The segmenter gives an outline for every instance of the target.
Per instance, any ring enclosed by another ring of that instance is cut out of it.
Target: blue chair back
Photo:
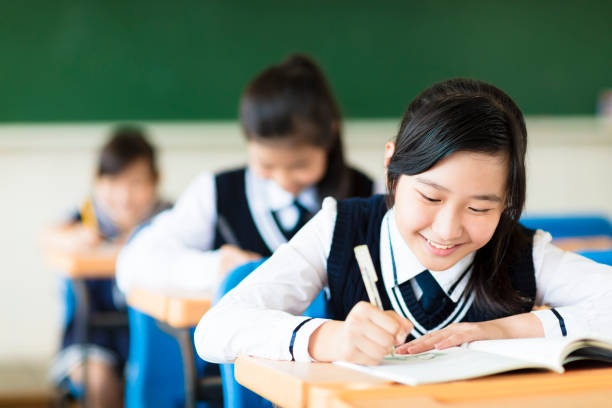
[[[612,223],[606,216],[597,214],[542,215],[528,214],[521,217],[520,221],[524,226],[533,229],[541,229],[550,233],[554,239],[572,237],[597,236],[603,235],[612,237]]]
[[[175,408],[184,407],[185,402],[184,373],[180,348],[175,338],[161,329],[154,318],[128,306],[130,338],[130,349],[126,369],[125,404],[126,408]],[[196,370],[199,377],[211,375],[219,375],[215,364],[208,363],[196,357]],[[197,402],[199,408],[210,406],[206,402]],[[193,327],[190,334],[193,338]]]
[[[595,250],[591,250],[587,251],[581,251],[577,253],[588,258],[596,262],[612,266],[612,250],[605,250],[601,251]]]
[[[271,402],[256,394],[239,384],[234,377],[234,364],[221,364],[221,372],[224,400],[224,408],[270,408],[273,406]],[[220,298],[236,286],[247,276],[267,259],[262,260],[248,263],[238,267],[229,273],[220,285],[214,298],[213,303],[218,302]],[[317,318],[329,317],[327,299],[325,292],[321,291],[317,297],[304,313],[304,315]]]
[[[172,336],[162,331],[157,325],[156,320],[148,315],[130,307],[128,311],[130,334],[130,351],[126,368],[125,404],[127,408],[156,407],[180,407],[184,405],[185,398],[184,391],[184,380],[180,350],[177,342]]]

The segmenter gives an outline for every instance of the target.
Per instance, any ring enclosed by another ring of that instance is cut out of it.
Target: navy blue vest
[[[337,202],[337,216],[327,268],[330,296],[329,308],[333,319],[344,320],[354,305],[360,301],[368,301],[367,293],[352,249],[359,244],[367,244],[378,276],[377,286],[385,310],[391,310],[392,306],[383,283],[379,251],[381,226],[382,220],[387,210],[383,195],[378,195],[365,199],[350,199]],[[512,286],[523,297],[527,299],[522,305],[524,313],[530,311],[534,303],[536,291],[532,250],[532,238],[534,231],[524,230],[529,238],[520,248],[509,269]],[[408,290],[402,291],[406,305],[415,318],[428,330],[441,320],[424,314],[411,288]],[[506,316],[479,310],[472,305],[461,321],[483,321]],[[447,313],[449,305],[443,305],[436,313]]]
[[[246,195],[245,176],[246,167],[216,174],[215,179],[217,196],[216,203],[217,214],[224,217],[233,233],[241,248],[258,253],[265,257],[270,256],[272,252],[261,236],[251,215]],[[351,169],[352,191],[355,196],[366,197],[372,194],[373,183],[369,178],[356,170]],[[218,228],[216,228],[215,235],[214,248],[216,249],[226,243]]]

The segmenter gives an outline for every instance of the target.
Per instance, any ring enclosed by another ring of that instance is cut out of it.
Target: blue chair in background
[[[582,214],[554,215],[547,215],[527,214],[520,218],[520,223],[528,228],[535,229],[541,229],[551,234],[554,239],[573,237],[602,236],[608,236],[612,237],[612,223],[606,216],[598,214]]]
[[[126,378],[125,401],[127,408],[175,408],[184,407],[186,403],[186,397],[183,358],[179,345],[176,338],[162,329],[154,318],[133,308],[129,307],[128,312],[130,332],[130,351],[128,361],[126,365]],[[195,369],[199,379],[219,377],[218,365],[195,358]],[[201,408],[221,405],[214,403],[210,403],[199,401],[196,405]],[[194,327],[189,330],[191,340],[193,338]],[[195,357],[195,347],[192,353]]]
[[[130,351],[126,371],[126,379],[125,402],[127,408],[152,407],[183,407],[185,398],[183,385],[184,383],[181,353],[177,342],[172,336],[164,332],[159,328],[155,319],[137,310],[130,307],[128,311],[130,330]]]
[[[128,306],[128,312],[130,336],[129,355],[126,367],[125,408],[181,408],[186,405],[185,372],[183,365],[183,358],[177,338],[162,328],[155,318]],[[205,362],[196,357],[194,362],[195,366],[195,371],[199,379],[219,377],[218,365]],[[135,230],[130,237],[128,242],[138,233],[151,224],[150,220]],[[197,407],[201,408],[220,405],[215,403],[197,402]],[[192,340],[195,328],[191,328],[189,332]],[[200,389],[196,389],[196,399],[198,399]],[[196,356],[195,349],[191,340],[194,356]]]
[[[603,236],[612,238],[612,222],[606,216],[599,214],[573,214],[571,215],[526,215],[522,217],[520,221],[524,226],[534,229],[541,229],[550,233],[554,239],[598,237]],[[584,249],[576,252],[594,261],[605,264],[612,265],[612,250],[592,250]]]
[[[241,385],[235,380],[234,373],[234,364],[221,364],[221,373],[224,401],[224,408],[270,408],[273,406],[271,402],[256,394]],[[236,286],[247,276],[265,261],[265,259],[259,261],[251,262],[243,265],[235,269],[229,273],[220,285],[213,299],[214,304],[224,295]],[[305,316],[317,318],[324,318],[329,316],[327,305],[327,300],[325,292],[321,291],[317,297],[304,313]]]
[[[579,251],[578,254],[582,255],[596,262],[612,266],[612,250],[590,250],[588,251]]]

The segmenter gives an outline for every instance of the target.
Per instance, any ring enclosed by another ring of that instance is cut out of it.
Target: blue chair
[[[612,266],[612,250],[603,250],[599,251],[595,250],[588,251],[581,251],[577,253],[588,258],[596,262]]]
[[[157,321],[152,317],[128,306],[128,311],[130,334],[130,350],[126,368],[125,404],[127,408],[177,408],[185,406],[185,394],[183,362],[178,342],[173,336],[160,328]],[[214,376],[219,376],[218,366],[195,358],[196,370],[199,378]],[[217,405],[198,401],[197,406],[202,408]],[[194,328],[190,330],[192,338]]]
[[[596,236],[604,235],[612,237],[612,223],[606,216],[598,214],[578,214],[556,215],[546,215],[528,214],[521,217],[520,221],[524,226],[533,229],[541,229],[550,233],[554,239],[573,237]]]
[[[152,407],[180,407],[184,405],[184,382],[180,350],[177,342],[172,336],[164,332],[158,327],[155,319],[130,307],[128,311],[130,334],[130,351],[126,369],[125,403],[127,408]]]
[[[273,406],[271,402],[256,394],[241,385],[235,380],[234,373],[234,364],[222,364],[221,369],[224,403],[224,408],[270,408]],[[247,276],[266,260],[262,260],[248,263],[238,267],[229,273],[220,285],[213,299],[213,303],[218,302],[221,297],[232,289],[237,285]],[[327,300],[325,292],[321,291],[317,297],[304,313],[305,316],[325,318],[329,315],[327,307]]]
[[[161,329],[157,321],[152,317],[128,306],[129,329],[130,333],[129,357],[126,366],[125,408],[177,408],[185,406],[185,388],[182,356],[179,345],[175,337]],[[195,367],[199,378],[214,376],[219,376],[217,365],[205,362],[199,358],[195,358]],[[150,219],[138,227],[131,235],[127,242],[132,240],[135,235],[146,228],[152,223]],[[197,407],[201,408],[216,405],[198,401]],[[197,355],[194,347],[193,354]],[[191,331],[192,339],[194,327]]]

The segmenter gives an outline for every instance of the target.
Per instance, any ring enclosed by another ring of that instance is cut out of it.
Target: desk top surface
[[[174,327],[181,328],[193,327],[198,323],[204,313],[210,309],[211,305],[212,296],[207,294],[195,294],[191,293],[177,294],[166,294],[147,289],[142,289],[136,288],[131,291],[127,298],[127,303],[132,307]]]
[[[235,374],[238,382],[282,407],[326,407],[333,406],[339,408],[368,406],[385,407],[399,407],[411,402],[427,407],[501,406],[542,407],[542,401],[551,406],[549,399],[559,399],[560,406],[607,406],[612,399],[612,368],[604,367],[571,369],[564,374],[536,371],[517,372],[448,383],[423,385],[415,387],[399,384],[331,364],[321,363],[304,363],[273,361],[242,356],[235,361]],[[583,405],[583,398],[587,396],[590,403]]]
[[[115,276],[115,267],[116,259],[121,247],[113,245],[105,245],[100,247],[89,249],[75,250],[71,250],[56,248],[45,248],[44,252],[46,260],[49,265],[60,273],[71,278],[109,278]]]

